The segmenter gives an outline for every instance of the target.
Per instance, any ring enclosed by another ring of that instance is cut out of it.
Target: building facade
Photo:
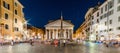
[[[27,26],[27,39],[35,39],[44,40],[45,36],[44,38],[44,30],[43,29],[32,26]]]
[[[22,39],[23,35],[22,32],[24,28],[24,24],[25,20],[23,10],[24,7],[23,6],[18,0],[0,0],[0,38],[5,39],[3,40],[8,40],[15,39],[13,40],[17,39],[15,40]]]
[[[85,20],[81,25],[76,31],[75,33],[76,37],[76,39],[87,40],[89,40],[89,38],[91,31],[90,33],[91,25],[91,19],[92,15],[95,10],[94,8],[89,8],[91,9],[88,9],[87,13],[85,15]]]
[[[75,36],[74,40],[85,40],[87,38],[87,34],[85,30],[86,30],[85,26],[86,28],[86,23],[84,21],[83,23],[75,32]]]
[[[107,0],[102,4],[100,4],[94,7],[92,7],[92,11],[91,12],[92,14],[88,13],[89,12],[91,11],[89,9],[88,12],[86,14],[87,16],[84,17],[86,17],[89,15],[87,14],[89,14],[91,15],[87,18],[90,18],[87,20],[91,20],[89,21],[91,22],[87,21],[88,22],[91,24],[86,26],[90,28],[90,30],[85,32],[89,32],[89,40],[93,41],[98,40],[102,40],[100,41],[106,40],[110,40],[115,39],[120,40],[120,0]]]
[[[57,19],[59,20],[51,21],[46,25],[45,26],[45,38],[46,40],[59,39],[72,39],[73,31],[74,25],[68,20],[69,21],[65,20]],[[62,26],[62,30],[61,28]],[[62,16],[61,15],[61,17],[62,17]],[[62,24],[62,25],[61,26],[61,24]]]

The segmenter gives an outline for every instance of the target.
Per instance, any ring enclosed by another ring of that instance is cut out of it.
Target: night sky
[[[26,20],[29,20],[29,24],[35,26],[35,27],[44,28],[44,27],[48,22],[50,20],[55,20],[60,19],[61,14],[61,10],[62,11],[64,19],[67,20],[71,20],[74,25],[75,25],[74,30],[74,31],[83,23],[84,19],[84,17],[86,13],[89,8],[94,6],[97,5],[98,1],[99,2],[103,3],[105,1],[103,0],[18,0],[23,4],[24,8],[24,12]]]

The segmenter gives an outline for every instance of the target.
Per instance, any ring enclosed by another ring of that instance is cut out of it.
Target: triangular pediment
[[[61,20],[58,20],[51,22],[46,25],[45,26],[45,27],[54,26],[61,26]],[[73,24],[64,20],[63,21],[63,26],[75,26]]]

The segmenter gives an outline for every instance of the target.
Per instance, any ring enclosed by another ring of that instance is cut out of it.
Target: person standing
[[[63,44],[65,48],[66,45],[66,40],[63,40]]]
[[[54,44],[56,48],[58,45],[58,40],[54,40]]]
[[[11,40],[11,44],[13,47],[14,44],[14,40]]]

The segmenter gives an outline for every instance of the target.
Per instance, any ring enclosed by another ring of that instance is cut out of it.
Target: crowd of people
[[[30,39],[26,41],[20,41],[10,40],[9,42],[5,42],[2,40],[0,40],[0,44],[1,46],[5,45],[9,45],[14,46],[15,44],[24,43],[28,43],[32,46],[33,46],[34,40],[32,39]]]
[[[106,47],[120,47],[120,41],[116,40],[108,40],[110,41],[105,41],[103,42]]]
[[[61,40],[56,39],[52,40],[49,40],[45,41],[45,44],[54,45],[55,47],[60,46],[61,46],[65,47],[67,43],[67,40]]]

